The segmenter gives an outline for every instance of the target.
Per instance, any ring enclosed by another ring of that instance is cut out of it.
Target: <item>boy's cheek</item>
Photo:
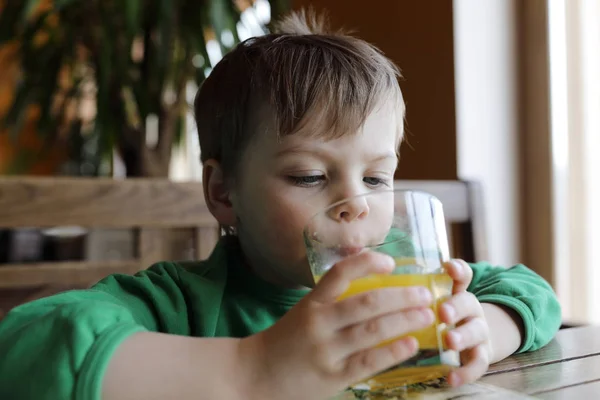
[[[265,210],[265,215],[268,217],[263,221],[262,234],[266,240],[265,246],[275,246],[286,254],[292,259],[298,256],[293,254],[299,252],[304,253],[303,231],[307,219],[298,215],[298,211],[287,207],[283,207],[280,205],[275,204]]]

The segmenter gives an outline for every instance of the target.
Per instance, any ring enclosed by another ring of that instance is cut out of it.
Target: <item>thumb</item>
[[[472,268],[464,261],[459,259],[453,259],[445,264],[445,267],[448,274],[454,281],[453,294],[455,294],[466,290],[471,282],[473,274]]]

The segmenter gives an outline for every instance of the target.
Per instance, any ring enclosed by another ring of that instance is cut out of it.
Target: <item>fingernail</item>
[[[433,311],[429,309],[424,309],[426,310],[421,311],[421,315],[420,317],[423,323],[426,324],[432,324],[435,318],[434,317]]]
[[[383,274],[387,274],[393,272],[395,265],[392,263],[388,262],[387,258],[386,261],[378,262],[376,265],[376,269],[374,272]]]
[[[419,287],[418,292],[419,297],[424,301],[431,302],[433,297],[431,291],[425,287]]]
[[[389,255],[388,262],[390,269],[394,270],[396,267],[396,263],[395,259],[390,256]]]
[[[454,332],[450,332],[447,334],[451,335],[451,340],[454,345],[454,347],[459,348],[462,340],[462,337],[460,333]]]
[[[458,374],[453,372],[450,376],[450,379],[452,386],[458,386],[462,385],[462,380]]]
[[[453,264],[456,271],[460,274],[461,274],[465,271],[463,271],[463,267],[462,263],[459,262],[455,260],[453,260],[452,263]]]
[[[418,340],[414,337],[410,337],[406,338],[407,342],[406,342],[410,349],[412,350],[411,353],[415,354],[417,353],[419,349],[419,345]]]
[[[384,269],[387,270],[393,270],[395,267],[395,261],[391,256],[387,255],[383,255],[384,258],[385,256],[385,260]]]

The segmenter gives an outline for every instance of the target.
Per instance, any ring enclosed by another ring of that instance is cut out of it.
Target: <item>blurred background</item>
[[[190,107],[195,91],[221,57],[241,40],[268,32],[271,21],[286,11],[308,6],[327,11],[334,27],[343,26],[382,49],[402,70],[401,84],[407,105],[407,133],[396,178],[404,180],[477,181],[482,187],[487,260],[504,266],[523,262],[547,279],[555,287],[564,309],[564,320],[579,323],[600,322],[600,270],[593,260],[600,222],[600,71],[600,3],[596,0],[380,0],[366,3],[358,0],[177,0],[37,0],[0,0],[0,175],[15,176],[144,177],[188,181],[200,181],[199,147]],[[72,227],[64,230],[10,229],[0,230],[0,262],[32,262],[53,256],[41,246],[54,236],[76,238],[84,232]],[[126,253],[128,236],[115,231],[87,231],[86,257],[108,252]]]

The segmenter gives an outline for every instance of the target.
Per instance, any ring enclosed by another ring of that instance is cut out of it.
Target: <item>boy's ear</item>
[[[225,179],[222,168],[219,162],[213,159],[204,162],[203,167],[203,183],[204,195],[207,206],[212,215],[216,218],[220,225],[232,227],[236,225],[236,219],[231,200],[231,195],[230,188]]]

